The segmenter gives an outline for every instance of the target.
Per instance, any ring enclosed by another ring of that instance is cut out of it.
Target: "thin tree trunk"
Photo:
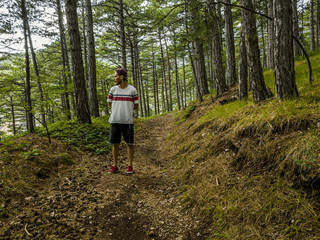
[[[171,66],[170,61],[169,52],[166,40],[165,43],[166,51],[167,61],[167,65],[168,79],[168,83],[169,99],[169,111],[172,111],[173,109],[172,92],[171,74]]]
[[[238,70],[239,90],[239,99],[242,100],[246,99],[248,96],[248,69],[247,62],[246,45],[245,41],[243,25],[242,28],[240,40],[239,53]]]
[[[76,7],[77,0],[65,0],[67,20],[68,26],[70,45],[72,62],[73,70],[73,78],[75,91],[76,103],[77,116],[78,120],[87,123],[91,123],[90,112],[88,102],[88,97],[86,89],[86,85],[83,64],[81,45],[80,36],[78,25],[77,6]]]
[[[126,56],[126,49],[125,32],[124,16],[123,11],[123,1],[121,0],[119,0],[119,10],[120,30],[120,36],[121,48],[122,66],[125,69],[127,69]]]
[[[315,51],[315,45],[314,28],[314,0],[310,0],[310,26],[309,24],[310,32],[310,49],[311,51]]]
[[[167,107],[165,107],[167,112],[169,112],[170,111],[169,106],[168,94],[167,89],[166,73],[165,68],[164,56],[163,52],[163,48],[161,38],[161,31],[159,29],[159,38],[160,50],[161,56],[162,74],[162,81],[164,88],[164,93],[162,90],[162,94],[165,95],[163,103]]]
[[[267,46],[267,67],[273,69],[274,67],[274,28],[274,24],[272,20],[268,19],[268,27]],[[273,17],[273,0],[268,0],[268,17],[269,15],[272,19]]]
[[[37,80],[38,92],[39,90],[40,106],[41,124],[44,126],[46,126],[46,120],[44,108],[44,96],[41,82],[40,75],[36,58],[36,55],[34,50],[32,41],[30,27],[27,19],[28,36],[32,58],[34,68]]]
[[[229,0],[225,0],[226,6],[225,4],[224,10],[225,8],[225,21],[226,41],[226,54],[227,72],[226,70],[227,83],[228,87],[234,86],[237,83],[236,70],[235,51],[234,38],[233,23],[231,7],[229,4],[232,2]]]
[[[30,132],[34,132],[33,114],[32,111],[31,91],[30,76],[30,64],[28,48],[28,28],[27,24],[28,20],[25,0],[21,0],[21,6],[23,22],[24,35],[25,49],[25,60],[26,68],[25,66],[26,73],[26,77],[25,75],[26,81],[26,85],[25,92],[26,102],[25,106],[26,112],[27,128]]]
[[[176,87],[176,91],[178,107],[179,111],[181,109],[180,92],[179,75],[178,68],[177,55],[176,38],[176,33],[174,29],[173,34],[173,39],[174,53],[175,69],[175,73]]]
[[[88,85],[88,77],[89,79],[88,72],[88,57],[87,46],[86,25],[86,21],[85,4],[85,0],[81,0],[81,4],[82,24],[82,33],[83,47],[83,51],[84,55],[83,56],[84,70],[86,86]]]
[[[297,4],[297,0],[292,0],[292,9],[293,27],[293,35],[297,37],[299,40],[299,26],[298,19]],[[299,45],[294,41],[293,45],[294,47],[294,57],[301,56],[301,51]]]
[[[92,116],[95,117],[99,117],[99,108],[96,83],[97,82],[96,75],[96,65],[95,48],[95,44],[93,26],[92,8],[91,4],[91,0],[85,0],[86,2],[86,6],[85,4],[86,10],[87,35],[88,55],[88,87],[90,110]]]
[[[67,47],[66,44],[65,33],[63,21],[63,17],[62,13],[60,0],[55,1],[57,5],[58,19],[59,24],[60,44],[61,51],[62,67],[63,67],[62,72],[63,83],[64,87],[64,91],[62,95],[63,103],[63,109],[67,116],[67,119],[70,120],[71,118],[70,106],[69,97],[68,85],[70,74],[69,67],[67,67],[68,65]]]

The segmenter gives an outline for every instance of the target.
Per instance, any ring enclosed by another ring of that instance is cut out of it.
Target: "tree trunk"
[[[225,0],[226,6],[225,4],[224,10],[225,8],[225,22],[226,42],[226,61],[227,69],[226,73],[227,83],[228,87],[234,86],[237,82],[236,71],[235,50],[234,39],[233,22],[232,15],[231,6],[226,4],[230,4],[232,2],[229,0]]]
[[[159,39],[160,49],[161,57],[162,75],[162,86],[164,87],[164,91],[162,91],[163,99],[163,105],[166,107],[162,107],[168,112],[169,112],[169,104],[167,88],[166,74],[165,67],[164,56],[163,52],[163,48],[161,38],[161,31],[159,30]]]
[[[316,13],[317,11],[316,18],[316,46],[318,50],[320,46],[319,45],[320,35],[319,37],[320,33],[320,0],[317,0],[317,8]]]
[[[88,56],[88,90],[89,100],[91,115],[94,117],[99,117],[99,107],[97,95],[96,78],[96,65],[95,48],[95,44],[93,27],[92,8],[91,4],[91,0],[86,0],[86,18],[87,34]]]
[[[37,84],[39,93],[40,106],[41,124],[44,126],[46,126],[46,120],[44,106],[44,96],[41,82],[40,75],[36,58],[36,55],[34,50],[32,41],[31,37],[31,33],[29,23],[29,21],[27,20],[28,36],[32,58],[34,68],[37,80]]]
[[[249,77],[253,93],[253,98],[255,103],[258,103],[264,100],[268,97],[268,93],[265,85],[262,68],[261,64],[258,37],[256,25],[256,17],[252,12],[242,8],[242,15],[245,32],[246,44],[248,60],[249,70]],[[241,0],[242,6],[243,6],[249,9],[253,9],[252,0]]]
[[[83,64],[82,55],[80,36],[78,25],[77,7],[76,6],[77,0],[65,0],[67,20],[68,26],[70,46],[72,63],[73,71],[73,77],[75,92],[77,116],[78,120],[87,123],[91,123],[90,113],[88,103],[88,95],[87,95],[85,79]]]
[[[188,53],[192,69],[193,76],[195,81],[197,92],[199,99],[200,103],[201,101],[202,103],[203,97],[200,91],[200,86],[195,66],[196,64],[194,58],[193,58],[190,46],[190,42],[188,37],[189,35],[189,27],[187,13],[188,15],[188,5],[187,1],[189,0],[185,0],[184,8],[185,14],[184,21],[185,19],[185,26],[187,39],[187,43]]]
[[[27,128],[30,132],[34,132],[33,114],[32,111],[31,91],[30,76],[30,64],[28,48],[28,20],[25,0],[21,0],[21,5],[23,24],[24,33],[25,51],[25,60],[26,68],[25,66],[26,73],[26,77],[25,75],[26,80],[26,84],[25,91],[26,102],[25,106],[26,112]]]
[[[177,101],[179,111],[181,109],[180,92],[179,75],[178,68],[177,55],[176,38],[176,33],[174,29],[173,34],[173,39],[174,53],[175,69],[175,75],[176,85],[176,89]]]
[[[85,9],[85,0],[81,0],[81,4],[82,22],[82,33],[83,47],[83,51],[84,55],[83,56],[84,70],[86,86],[87,88],[88,82],[88,59],[87,46],[86,25],[86,19],[85,14],[86,16]],[[81,37],[79,38],[81,39]],[[79,41],[81,42],[81,40]]]
[[[13,99],[10,95],[11,114],[12,118],[12,120],[13,134],[16,135],[16,124],[15,115],[14,106]]]
[[[58,20],[59,24],[60,44],[61,51],[62,67],[62,74],[64,89],[64,91],[62,95],[63,103],[63,109],[67,116],[67,120],[71,120],[71,115],[69,97],[68,85],[70,74],[68,63],[67,47],[66,44],[65,33],[63,21],[63,17],[62,13],[60,0],[56,1],[57,6]]]
[[[299,36],[299,26],[298,19],[297,4],[297,0],[292,0],[292,8],[293,28],[293,34],[296,38],[300,39]],[[294,57],[301,56],[301,51],[299,45],[294,41],[293,45],[294,47]]]
[[[245,41],[243,25],[242,28],[240,40],[239,53],[238,70],[239,90],[239,99],[242,100],[246,99],[248,96],[248,80],[247,82],[248,76],[248,69],[247,62],[246,45]]]
[[[296,86],[295,80],[294,59],[293,49],[292,14],[292,7],[288,4],[286,0],[274,0],[274,13],[275,35],[275,50],[274,54],[275,58],[275,67],[274,72],[275,76],[276,92],[277,97],[282,100],[290,97],[298,96],[298,92]]]
[[[121,0],[119,0],[119,14],[120,26],[119,24],[120,30],[120,35],[121,49],[122,63],[122,67],[125,69],[127,69],[126,56],[126,49],[125,32],[124,16],[123,11],[123,1]]]
[[[196,83],[198,84],[199,92],[201,96],[205,96],[204,95],[209,93],[208,87],[206,70],[204,54],[203,39],[201,39],[201,34],[200,36],[201,28],[200,30],[202,19],[199,15],[199,13],[197,7],[198,1],[196,0],[190,0],[191,27],[191,31],[193,36],[193,57],[195,65],[195,68],[197,79]]]
[[[273,44],[274,38],[274,24],[272,20],[268,19],[268,27],[267,46],[267,67],[273,69],[274,67],[274,42]],[[273,18],[273,0],[268,0],[268,16],[272,18]]]
[[[227,87],[225,77],[225,73],[223,65],[222,55],[221,34],[221,32],[219,26],[217,14],[215,9],[214,6],[210,6],[209,9],[209,16],[211,16],[210,20],[209,18],[209,22],[211,25],[210,32],[209,36],[212,37],[212,41],[213,45],[212,47],[213,63],[214,76],[217,90],[217,97],[220,97],[227,89]]]
[[[171,66],[170,61],[169,52],[166,40],[165,43],[166,51],[167,61],[167,65],[168,79],[168,83],[169,99],[169,111],[172,111],[173,109],[172,92],[171,74]]]
[[[310,49],[311,51],[315,51],[315,45],[314,28],[314,0],[310,0],[310,26],[309,24],[310,32]]]

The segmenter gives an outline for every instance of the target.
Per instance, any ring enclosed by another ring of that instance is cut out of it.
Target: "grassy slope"
[[[172,160],[172,167],[176,174],[176,180],[180,185],[182,190],[181,195],[186,207],[203,216],[207,231],[206,238],[211,239],[317,239],[320,234],[320,203],[319,199],[320,191],[320,108],[319,96],[320,90],[320,55],[314,55],[312,59],[314,75],[314,83],[311,87],[308,82],[308,72],[306,61],[296,61],[297,84],[301,98],[281,102],[275,98],[266,101],[258,105],[253,104],[251,98],[245,102],[236,101],[223,105],[209,96],[200,104],[194,101],[186,111],[177,116],[177,125],[174,131],[168,135],[166,146]],[[274,81],[272,71],[266,71],[265,76],[267,85],[274,91]],[[221,100],[231,95],[229,91]]]

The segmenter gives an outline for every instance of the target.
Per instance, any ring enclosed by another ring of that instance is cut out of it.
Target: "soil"
[[[163,144],[174,123],[174,117],[166,115],[147,121],[142,122],[140,127],[135,136],[134,174],[130,175],[126,174],[127,161],[125,144],[121,145],[120,152],[120,172],[116,174],[108,173],[112,162],[112,155],[90,155],[86,153],[78,153],[77,164],[59,169],[58,176],[50,179],[41,187],[33,189],[32,194],[10,202],[7,219],[0,219],[0,239],[102,239],[106,240],[121,239],[129,240],[158,239],[202,239],[199,221],[183,206],[179,198],[179,189],[176,185],[170,170],[170,159],[167,159]]]

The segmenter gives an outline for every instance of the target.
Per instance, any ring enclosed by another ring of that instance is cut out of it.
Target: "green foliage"
[[[66,143],[79,147],[82,150],[92,152],[98,154],[102,154],[107,153],[111,151],[111,147],[109,143],[108,144],[109,128],[108,117],[93,118],[93,124],[85,124],[75,120],[67,121],[62,121],[49,125],[48,128],[51,136],[59,139]],[[44,136],[47,134],[44,128],[38,128],[37,132]]]
[[[35,148],[30,151],[22,153],[22,157],[23,156],[25,160],[29,160],[34,158],[35,157],[40,155],[41,153],[39,149]]]
[[[182,116],[181,116],[179,121],[177,122],[178,124],[183,122],[187,120],[185,119],[188,119],[196,108],[195,102],[192,102],[183,113]]]

